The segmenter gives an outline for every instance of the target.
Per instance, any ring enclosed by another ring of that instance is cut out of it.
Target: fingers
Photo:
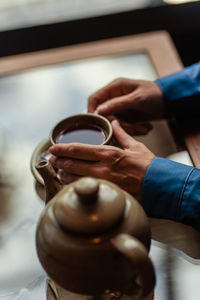
[[[103,99],[106,97],[101,98],[95,95],[96,96],[91,96],[89,97],[88,106],[88,113],[94,113],[101,102],[105,101]]]
[[[130,149],[130,150],[134,148],[138,143],[135,139],[125,132],[126,131],[122,128],[117,120],[115,120],[111,122],[112,126],[115,137],[119,143],[122,147],[124,149]]]
[[[70,159],[52,156],[50,160],[51,164],[56,168],[60,170],[64,170],[65,171],[69,174],[73,174],[77,176],[95,176],[96,172],[96,170],[98,167],[98,162],[93,163],[89,161],[86,161],[78,159]]]
[[[63,184],[68,184],[73,182],[79,179],[80,177],[80,176],[72,174],[70,174],[64,170],[62,170],[60,169],[57,174],[59,179],[60,179]]]
[[[116,80],[113,81],[104,87],[98,90],[93,94],[89,97],[88,102],[88,112],[91,113],[95,111],[99,105],[100,104],[109,99],[112,98],[112,94],[114,93],[118,94],[118,90]]]
[[[129,134],[132,135],[145,135],[153,128],[151,124],[146,122],[147,123],[133,124],[121,121],[120,122],[121,127]]]
[[[133,135],[146,135],[151,129],[152,131],[153,126],[148,122],[138,123],[133,123],[130,121],[129,123],[129,120],[125,121],[119,117],[113,115],[109,115],[105,117],[111,122],[114,120],[117,120],[120,124],[120,125],[128,134]],[[134,117],[132,117],[132,120],[134,120]],[[124,118],[125,120],[129,118]]]
[[[97,107],[97,112],[102,115],[114,115],[128,109],[132,108],[133,103],[132,94],[133,93],[126,95],[125,95],[118,97],[112,99],[105,102]]]
[[[85,144],[77,143],[70,143],[68,144],[56,144],[50,147],[49,150],[50,153],[56,156],[62,157],[75,158],[86,160],[95,161],[99,161],[102,157],[102,147],[104,146],[98,146]]]
[[[98,178],[102,178],[106,177],[109,173],[107,165],[102,162],[95,162],[85,161],[77,159],[68,159],[62,158],[52,157],[50,161],[55,168],[59,169],[59,173],[61,177],[62,181],[64,179],[65,182],[68,182],[68,180],[77,180],[75,179],[81,176],[89,176]]]
[[[110,83],[104,87],[100,89],[90,96],[88,102],[88,112],[94,112],[100,104],[108,100],[110,100],[114,98],[119,97],[123,95],[128,94],[136,88],[138,84],[138,81],[126,78],[117,78]]]

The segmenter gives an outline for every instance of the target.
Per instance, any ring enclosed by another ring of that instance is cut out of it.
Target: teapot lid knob
[[[84,203],[86,204],[92,202],[90,203],[97,201],[99,188],[99,184],[97,180],[93,178],[88,177],[86,178],[82,178],[75,183],[74,188],[75,192],[77,193],[79,197],[79,201],[81,201],[84,205]]]
[[[85,177],[78,180],[74,183],[72,183],[65,187],[55,196],[53,208],[54,214],[58,224],[65,230],[81,234],[96,234],[105,232],[114,228],[123,218],[125,212],[126,200],[125,193],[115,185],[105,180],[88,177]]]

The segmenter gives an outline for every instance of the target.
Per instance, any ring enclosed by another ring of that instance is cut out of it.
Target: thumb
[[[113,114],[114,115],[123,111],[127,109],[131,108],[133,99],[128,95],[124,95],[122,96],[113,98],[110,100],[108,100],[102,104],[97,107],[97,112],[100,114],[105,115],[109,115]]]
[[[119,143],[123,149],[128,149],[130,150],[134,148],[138,143],[138,141],[133,138],[133,137],[126,133],[124,129],[122,128],[117,120],[113,120],[111,124],[113,129],[114,135],[116,139]]]

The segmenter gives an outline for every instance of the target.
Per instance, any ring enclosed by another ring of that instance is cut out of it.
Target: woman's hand
[[[151,151],[147,149],[145,145],[137,141],[130,136],[120,127],[119,123],[115,119],[112,123],[114,134],[122,149],[116,147],[104,145],[100,146],[96,146],[85,144],[76,143],[66,144],[56,144],[50,147],[49,151],[53,155],[50,160],[53,166],[59,169],[58,173],[61,179],[65,183],[69,183],[83,176],[91,176],[108,180],[116,184],[139,199],[141,194],[143,181],[146,171],[154,156],[154,155]]]
[[[152,127],[147,121],[163,118],[164,114],[164,104],[162,92],[156,83],[152,81],[137,80],[133,80],[124,78],[118,78],[106,86],[96,92],[89,97],[88,106],[88,112],[98,112],[98,113],[106,116],[110,120],[117,119],[120,123],[123,128],[130,134],[146,134]]]

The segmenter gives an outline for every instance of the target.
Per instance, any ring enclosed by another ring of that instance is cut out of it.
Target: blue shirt
[[[179,163],[160,157],[156,157],[152,161],[147,170],[143,183],[142,200],[142,204],[148,216],[160,218],[165,218],[191,225],[200,231],[200,170],[196,168]],[[163,92],[166,109],[166,115],[179,118],[186,117],[200,117],[200,62],[171,75],[155,80]]]

